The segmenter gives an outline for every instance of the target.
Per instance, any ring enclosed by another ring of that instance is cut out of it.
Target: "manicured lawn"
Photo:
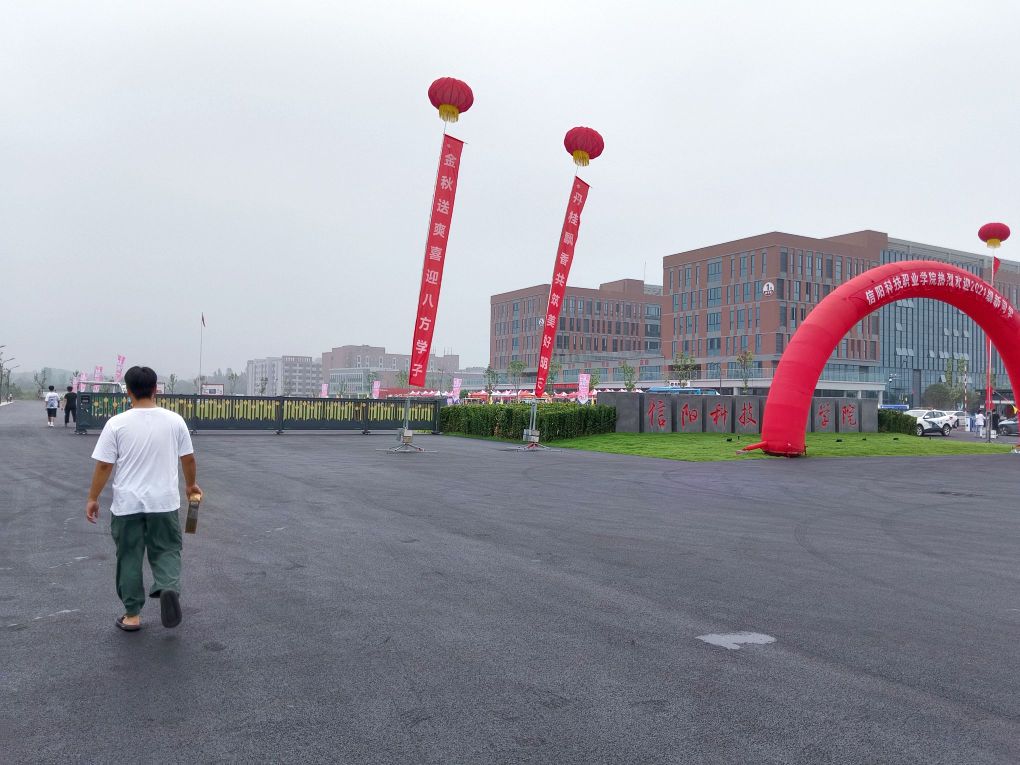
[[[760,459],[765,456],[759,451],[737,456],[736,451],[746,445],[756,443],[761,439],[757,436],[709,434],[637,434],[613,433],[552,442],[548,444],[555,448],[564,448],[690,461],[710,461],[752,459]],[[929,437],[922,438],[899,434],[807,434],[807,454],[812,457],[923,456],[972,454],[1006,454],[1012,449],[1011,445],[993,443],[989,445],[976,439]]]

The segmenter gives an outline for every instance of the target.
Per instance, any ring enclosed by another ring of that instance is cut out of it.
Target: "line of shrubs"
[[[442,432],[494,437],[510,440],[521,440],[530,422],[530,404],[492,404],[488,405],[459,405],[443,407],[440,411],[440,428]],[[542,441],[547,441],[614,432],[616,420],[616,408],[607,406],[554,403],[538,405],[536,422]]]
[[[915,417],[906,414],[895,410],[878,409],[878,432],[899,433],[911,435],[915,434],[917,421]]]

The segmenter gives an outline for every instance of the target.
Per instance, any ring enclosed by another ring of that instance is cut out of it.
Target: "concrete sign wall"
[[[839,414],[837,427],[839,432],[860,432],[861,428],[861,408],[859,399],[839,399]]]
[[[761,431],[761,417],[767,398],[760,396],[711,396],[607,392],[599,395],[599,403],[617,408],[616,432],[702,432],[756,434]],[[829,398],[816,397],[812,400],[811,414],[807,427],[810,432],[877,432],[877,399]]]
[[[836,432],[836,422],[838,415],[838,408],[839,400],[830,398],[814,398],[812,401],[811,416],[809,424],[812,432],[832,433]]]
[[[704,432],[733,433],[733,396],[711,396],[706,398],[704,406],[705,413],[704,418]]]
[[[642,403],[641,408],[642,413],[641,422],[642,432],[650,433],[657,432],[673,432],[673,408],[676,402],[676,396],[670,394],[659,395],[641,394]]]
[[[737,396],[734,401],[733,424],[734,432],[740,434],[758,434],[761,429],[761,419],[760,414],[761,404],[760,397],[748,396]]]
[[[679,395],[674,397],[676,401],[676,410],[674,418],[676,432],[703,432],[704,424],[704,402],[710,397],[702,396],[689,396]]]

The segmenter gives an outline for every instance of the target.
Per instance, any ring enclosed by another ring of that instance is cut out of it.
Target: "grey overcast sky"
[[[821,236],[868,228],[919,241],[979,252],[975,229],[989,219],[1020,225],[1020,98],[1020,3],[1010,1],[702,2],[307,2],[213,1],[160,3],[0,1],[0,341],[23,368],[113,366],[116,353],[186,377],[197,373],[200,311],[206,314],[205,369],[240,367],[252,356],[320,353],[337,344],[369,343],[408,353],[442,126],[425,93],[436,76],[457,76],[472,85],[476,103],[450,131],[466,143],[434,348],[459,352],[465,365],[487,363],[489,295],[548,281],[573,169],[561,138],[575,124],[596,127],[606,139],[606,152],[581,174],[592,184],[570,279],[578,287],[631,276],[659,283],[665,254],[776,229]]]

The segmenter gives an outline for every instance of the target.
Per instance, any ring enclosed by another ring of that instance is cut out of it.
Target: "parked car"
[[[965,411],[958,411],[946,412],[954,419],[951,423],[953,428],[958,428],[964,425],[969,420],[969,414]]]
[[[921,436],[933,433],[940,433],[948,438],[952,430],[952,416],[939,410],[913,409],[905,412],[906,415],[916,417],[916,435]]]
[[[1020,434],[1018,431],[1018,419],[1016,417],[1008,419],[1000,420],[998,430],[998,434],[1005,436],[1011,435],[1015,436]]]

